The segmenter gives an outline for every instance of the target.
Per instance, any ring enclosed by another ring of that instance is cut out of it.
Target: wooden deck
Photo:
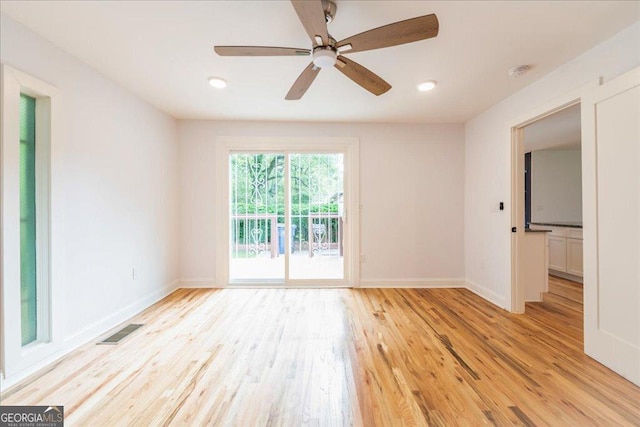
[[[3,395],[2,404],[65,405],[66,425],[241,425],[342,425],[389,426],[412,425],[640,425],[640,389],[583,354],[580,313],[560,306],[546,307],[544,303],[527,304],[527,315],[511,315],[463,289],[325,289],[233,289],[219,290],[181,289],[130,321],[146,325],[117,346],[84,345],[47,372]]]

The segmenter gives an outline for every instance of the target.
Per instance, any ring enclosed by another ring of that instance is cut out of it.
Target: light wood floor
[[[65,405],[66,425],[239,425],[342,425],[389,426],[412,425],[640,425],[640,389],[582,353],[582,337],[574,310],[546,309],[543,303],[528,305],[526,315],[511,315],[463,289],[398,290],[390,289],[349,290],[345,289],[307,290],[242,289],[212,290],[179,290],[130,321],[146,325],[117,346],[85,345],[44,374],[3,397],[2,404]]]
[[[564,312],[568,310],[576,311],[580,313],[580,323],[582,326],[583,300],[583,284],[555,276],[549,275],[549,291],[543,294],[543,301],[546,308],[551,311]]]

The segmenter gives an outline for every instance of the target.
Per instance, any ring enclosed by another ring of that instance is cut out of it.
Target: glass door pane
[[[230,255],[229,278],[231,282],[267,282],[272,281],[283,282],[285,277],[284,248],[278,248],[278,229],[284,229],[284,173],[285,155],[278,153],[237,153],[230,155]]]
[[[289,260],[289,278],[293,280],[306,279],[344,279],[343,240],[343,227],[344,169],[343,154],[308,154],[294,153],[289,155],[290,207],[290,222],[291,254]]]

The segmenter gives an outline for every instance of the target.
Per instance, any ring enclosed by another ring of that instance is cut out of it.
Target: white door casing
[[[593,81],[558,97],[507,123],[511,134],[511,160],[511,227],[517,231],[511,233],[511,283],[509,299],[511,304],[509,310],[514,313],[525,313],[525,269],[520,267],[526,263],[526,251],[523,250],[525,236],[524,225],[524,128],[533,123],[579,103],[584,95],[598,86],[598,81]],[[549,240],[549,245],[553,244]],[[549,247],[549,252],[553,248]]]
[[[629,72],[589,92],[582,100],[582,132],[584,255],[584,337],[585,353],[636,384],[640,385],[640,150],[640,67]]]

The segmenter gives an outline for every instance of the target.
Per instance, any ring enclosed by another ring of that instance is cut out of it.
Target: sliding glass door
[[[345,191],[344,182],[344,153],[302,152],[285,152],[231,152],[229,156],[229,283],[274,283],[329,284],[345,279],[344,210]]]
[[[343,154],[304,154],[296,153],[289,156],[290,186],[290,209],[289,209],[293,247],[299,249],[290,257],[289,268],[289,279],[340,279],[344,278],[343,235],[344,169]]]
[[[229,276],[231,280],[250,281],[271,281],[280,282],[285,280],[285,269],[284,258],[279,256],[278,233],[283,231],[285,207],[285,179],[284,175],[285,155],[281,153],[232,153],[229,158],[230,187],[230,267]]]

